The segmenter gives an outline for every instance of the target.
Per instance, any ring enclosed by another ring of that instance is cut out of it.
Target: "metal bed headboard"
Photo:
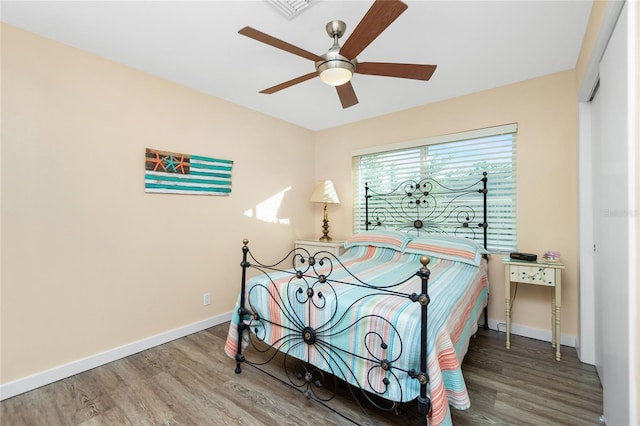
[[[487,214],[487,172],[483,172],[481,178],[466,186],[458,188],[452,188],[433,178],[426,178],[419,180],[406,180],[389,192],[384,193],[376,192],[365,182],[365,230],[380,228],[402,230],[419,235],[423,233],[438,233],[458,235],[477,240],[481,238],[475,233],[477,229],[481,230],[483,246],[487,250],[487,235],[488,231]]]

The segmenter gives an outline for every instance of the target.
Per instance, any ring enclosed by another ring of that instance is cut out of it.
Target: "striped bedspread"
[[[421,279],[414,274],[420,269],[419,254],[402,253],[389,248],[360,246],[350,248],[340,259],[345,268],[327,254],[325,262],[310,269],[301,278],[286,272],[272,272],[251,279],[247,285],[246,307],[259,314],[260,320],[250,320],[251,330],[259,338],[294,357],[303,360],[352,384],[392,401],[411,401],[419,395],[419,383],[406,372],[420,369],[420,305],[404,295],[421,292]],[[466,409],[471,405],[460,366],[467,349],[470,336],[477,330],[477,321],[487,302],[488,286],[485,260],[479,266],[431,257],[428,293],[431,300],[428,310],[428,353],[429,395],[432,405],[429,420],[431,425],[451,424],[449,405],[459,409]],[[238,343],[237,326],[239,319],[237,307],[228,334],[225,351],[229,357],[235,357]],[[305,331],[313,333],[312,340],[305,340]],[[385,363],[392,368],[382,368]]]

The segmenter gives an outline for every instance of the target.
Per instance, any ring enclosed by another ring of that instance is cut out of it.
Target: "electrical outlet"
[[[203,305],[205,305],[206,306],[211,304],[211,297],[210,293],[205,293],[203,296]]]

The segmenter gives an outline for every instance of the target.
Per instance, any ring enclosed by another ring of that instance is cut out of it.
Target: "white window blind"
[[[432,178],[447,188],[462,188],[470,185],[482,178],[482,173],[487,171],[487,196],[488,250],[495,252],[517,251],[516,179],[516,146],[517,124],[501,126],[477,130],[364,150],[353,153],[354,215],[354,230],[359,233],[365,229],[365,212],[364,189],[366,183],[377,193],[390,192],[405,180],[419,181],[425,178]],[[480,193],[470,203],[477,215],[476,222],[482,222],[483,201]],[[443,197],[435,204],[444,205],[445,201]],[[481,241],[482,229],[476,231]]]

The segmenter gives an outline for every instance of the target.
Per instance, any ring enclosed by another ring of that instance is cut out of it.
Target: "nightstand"
[[[556,360],[560,361],[561,357],[560,352],[561,320],[561,271],[565,266],[559,262],[531,261],[525,261],[515,260],[507,257],[502,259],[505,269],[505,304],[506,326],[506,349],[510,349],[510,330],[511,326],[510,322],[511,310],[511,283],[515,282],[549,287],[553,287],[552,296],[552,345],[556,350]]]
[[[345,250],[344,245],[344,241],[336,241],[334,240],[327,242],[316,240],[295,240],[295,248],[304,248],[312,255],[320,251],[326,251],[338,256],[344,253]]]

